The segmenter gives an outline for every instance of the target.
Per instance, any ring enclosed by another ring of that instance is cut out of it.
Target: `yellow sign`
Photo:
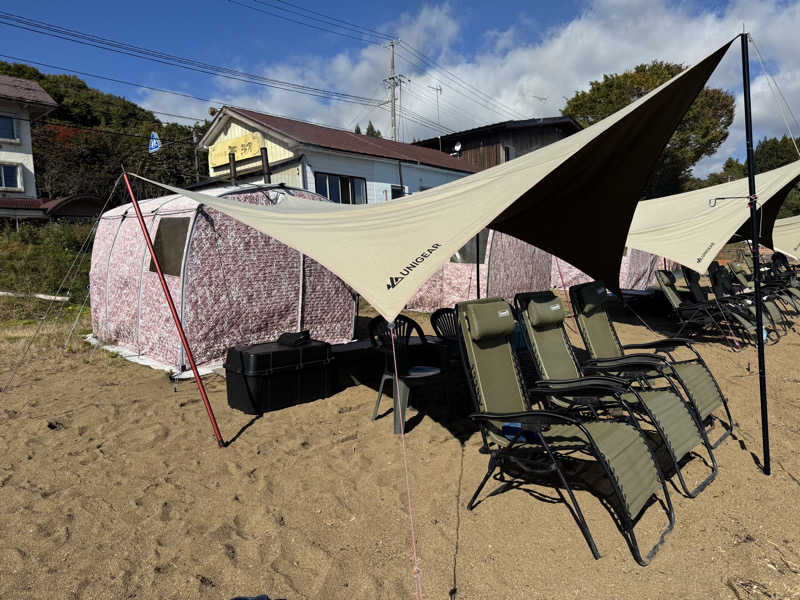
[[[261,146],[261,137],[260,133],[254,132],[224,141],[220,141],[212,145],[209,149],[209,162],[211,166],[217,166],[224,165],[229,163],[229,153],[234,153],[237,161],[248,159],[259,155]]]

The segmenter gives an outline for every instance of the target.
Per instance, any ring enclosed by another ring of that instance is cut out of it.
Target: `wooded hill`
[[[91,88],[81,79],[73,75],[45,74],[27,64],[0,62],[0,74],[35,80],[58,104],[58,108],[32,124],[33,151],[38,193],[40,197],[58,198],[78,193],[92,193],[104,198],[108,195],[124,164],[127,169],[173,185],[184,186],[195,181],[195,157],[191,126],[162,122],[151,112],[126,99]],[[152,130],[158,134],[162,142],[162,149],[152,155],[148,153],[148,141]],[[199,156],[200,176],[207,177],[207,159],[204,153]],[[201,137],[210,122],[206,121],[195,126],[197,140]]]

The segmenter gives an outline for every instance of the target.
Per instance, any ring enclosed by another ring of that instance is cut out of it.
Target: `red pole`
[[[225,445],[219,430],[212,408],[210,404],[201,378],[196,366],[194,359],[173,301],[159,263],[148,231],[146,226],[138,203],[132,190],[127,174],[123,172],[123,176],[148,248],[154,264],[165,296],[194,376],[203,402],[209,417],[215,437],[219,447],[224,447]]]

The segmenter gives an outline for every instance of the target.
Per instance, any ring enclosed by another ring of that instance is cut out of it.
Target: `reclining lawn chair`
[[[605,369],[614,368],[623,373],[635,372],[637,376],[647,379],[662,377],[670,377],[676,381],[687,398],[694,404],[701,421],[713,423],[715,411],[723,406],[728,423],[723,422],[724,432],[711,446],[715,448],[732,433],[733,421],[727,401],[714,377],[690,340],[675,338],[667,338],[647,343],[622,345],[605,306],[608,297],[603,282],[596,281],[572,286],[568,292],[581,336],[592,360],[584,364],[584,370],[593,365]],[[625,350],[649,350],[653,352],[642,355],[657,361],[654,366],[636,367],[639,355],[626,355]],[[691,359],[675,360],[674,353],[677,348],[685,348],[694,355]]]
[[[751,323],[756,324],[756,315],[755,298],[752,292],[743,291],[742,287],[736,288],[732,282],[730,271],[721,267],[717,261],[712,261],[709,266],[708,271],[712,289],[716,301],[726,307],[735,307],[737,313],[747,318]],[[762,314],[765,318],[763,323],[767,339],[777,342],[780,336],[778,329],[778,324],[782,325],[785,333],[787,325],[785,318],[773,300],[766,298],[762,301]]]
[[[727,320],[725,313],[718,308],[707,303],[695,303],[682,300],[675,286],[675,276],[669,271],[659,270],[655,273],[657,281],[673,311],[680,323],[680,327],[674,337],[679,337],[684,330],[689,329],[702,330],[708,328],[714,329],[729,343],[727,333],[736,332],[743,341],[747,342],[750,337],[755,335],[756,326],[748,321],[737,319]],[[726,320],[729,327],[727,332],[723,324]]]
[[[683,491],[688,497],[695,497],[717,476],[717,464],[696,408],[686,403],[670,379],[666,378],[668,387],[643,389],[634,385],[620,397],[640,418],[655,429],[669,455]],[[528,349],[534,359],[543,380],[577,379],[584,376],[576,359],[564,327],[564,312],[559,298],[549,291],[516,294],[514,301],[518,316],[522,323]],[[710,460],[711,473],[693,489],[689,488],[682,473],[680,461],[699,446],[704,446]],[[628,358],[629,363],[635,362],[648,369],[656,369],[661,365],[657,357],[645,355]],[[560,401],[553,400],[557,407]]]
[[[568,396],[575,410],[553,411],[530,410],[530,404],[518,372],[510,339],[516,325],[511,307],[500,297],[460,302],[456,307],[463,364],[477,411],[472,417],[480,426],[483,441],[482,452],[490,455],[487,472],[467,505],[470,510],[474,509],[478,495],[492,476],[508,485],[526,483],[531,477],[556,474],[569,498],[569,507],[596,559],[600,556],[574,494],[559,464],[562,460],[579,455],[594,457],[608,478],[619,506],[619,527],[636,561],[643,566],[648,564],[674,526],[674,513],[666,484],[643,434],[630,413],[630,423],[607,420],[584,421],[579,411],[593,408],[595,396],[618,397],[627,391],[628,385],[623,381],[610,378],[591,378],[579,380],[539,382],[531,391],[561,398]],[[641,555],[633,529],[648,507],[658,500],[668,517],[668,526],[644,559]],[[659,489],[663,495],[663,501],[658,499]]]
[[[785,282],[775,280],[771,281],[765,275],[761,286],[764,297],[764,303],[769,311],[769,301],[777,302],[781,302],[781,308],[788,318],[788,314],[787,310],[789,305],[794,309],[796,313],[800,311],[800,305],[797,304],[796,295],[800,295],[800,292],[790,292]],[[730,263],[728,266],[731,273],[740,286],[747,292],[752,292],[754,287],[752,275],[752,270],[742,263]],[[774,310],[778,309],[777,305]]]
[[[724,295],[720,296],[715,293],[714,301],[709,300],[708,291],[699,284],[700,274],[682,265],[681,269],[693,300],[697,303],[712,303],[724,316],[726,321],[730,322],[736,320],[741,325],[745,323],[749,326],[755,327],[756,318],[752,295],[738,298],[734,295]],[[779,336],[778,327],[782,328],[785,334],[787,330],[787,320],[774,301],[765,297],[762,304],[767,321],[765,325],[768,331],[772,330]]]

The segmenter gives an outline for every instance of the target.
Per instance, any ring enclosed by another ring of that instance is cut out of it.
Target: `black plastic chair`
[[[437,309],[431,316],[431,324],[438,337],[449,344],[451,343],[455,344],[457,349],[458,339],[458,330],[456,318],[456,312],[454,308],[445,307]]]
[[[440,367],[421,365],[413,365],[410,359],[409,345],[412,334],[416,334],[423,346],[428,343],[420,325],[412,319],[403,315],[398,315],[394,322],[394,353],[390,324],[381,316],[373,318],[368,325],[371,343],[384,354],[384,365],[372,418],[376,421],[385,383],[389,381],[392,385],[392,394],[394,401],[394,433],[401,433],[401,426],[405,421],[405,414],[411,389],[433,384],[443,371]],[[399,390],[394,391],[395,359],[397,363],[397,369],[399,384]]]

